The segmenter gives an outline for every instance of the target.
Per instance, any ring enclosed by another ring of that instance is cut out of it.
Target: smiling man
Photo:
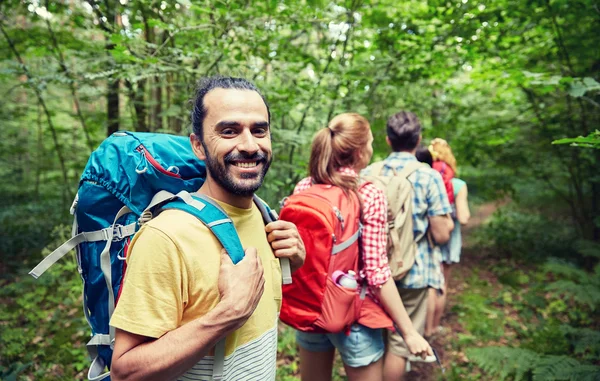
[[[110,324],[117,328],[111,371],[111,380],[208,380],[219,374],[226,380],[274,380],[277,343],[277,318],[281,302],[281,271],[278,258],[289,258],[294,269],[302,265],[305,256],[304,247],[295,226],[289,222],[277,221],[264,226],[261,214],[252,201],[253,193],[259,189],[272,160],[269,108],[265,100],[253,84],[241,78],[216,77],[203,80],[197,89],[192,116],[193,133],[190,137],[195,155],[206,163],[208,177],[199,192],[212,198],[224,209],[233,221],[247,256],[235,266],[210,231],[193,216],[179,210],[167,210],[143,226],[132,241],[127,258],[127,272],[121,295]],[[215,344],[226,337],[224,368],[215,373]]]

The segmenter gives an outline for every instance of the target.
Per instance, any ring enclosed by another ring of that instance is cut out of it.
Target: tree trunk
[[[109,136],[113,133],[119,130],[119,88],[120,80],[109,80],[108,84],[107,99],[107,136]]]
[[[153,120],[153,124],[152,128],[154,131],[159,130],[163,128],[162,117],[162,84],[159,76],[154,76],[154,86],[153,91],[154,95]]]
[[[120,110],[119,103],[119,94],[120,80],[118,79],[109,78],[107,85],[107,136],[109,136],[113,133],[119,130],[119,114]],[[117,22],[117,14],[115,9],[108,6],[107,7],[106,19],[112,24],[113,30]],[[105,46],[106,52],[109,57],[111,57],[111,55],[110,51],[114,48],[114,44],[108,41]],[[114,62],[111,58],[111,68],[114,67]]]

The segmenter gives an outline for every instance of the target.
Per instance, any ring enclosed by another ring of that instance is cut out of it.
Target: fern
[[[587,272],[579,268],[575,265],[559,259],[555,258],[551,258],[545,263],[543,267],[545,271],[553,274],[553,275],[571,280],[575,280],[588,276]]]
[[[574,379],[573,375],[580,366],[580,364],[577,360],[564,356],[540,356],[537,361],[533,370],[533,381],[540,381],[569,380]]]
[[[551,283],[546,286],[546,289],[571,298],[581,304],[587,304],[592,311],[597,310],[600,305],[600,275],[600,264],[596,265],[593,272],[585,271],[573,265],[563,261],[554,259],[548,261],[544,266],[545,271],[549,272],[563,279]],[[586,243],[588,249],[594,245]],[[583,243],[588,241],[579,241]]]
[[[486,348],[472,348],[467,350],[467,356],[485,371],[492,375],[497,376],[502,380],[506,379],[511,376],[514,376],[515,381],[526,380],[526,376],[530,374],[540,357],[537,353],[526,349],[502,347],[488,347]]]
[[[574,348],[574,353],[578,355],[583,355],[584,358],[593,360],[600,358],[600,331],[596,331],[588,328],[576,328],[566,324],[561,326],[561,330],[569,339]]]
[[[600,305],[600,287],[594,284],[588,283],[579,284],[572,281],[563,280],[551,283],[546,288],[547,290],[552,291],[572,297],[575,301],[581,304],[587,304],[592,311],[595,311]]]
[[[578,240],[575,246],[578,252],[585,257],[589,257],[600,258],[600,244],[589,240]]]
[[[467,350],[467,356],[486,372],[500,380],[505,380],[512,377],[516,381],[524,380],[543,381],[549,381],[570,380],[574,381],[587,380],[600,380],[600,366],[583,364],[572,358],[565,356],[552,356],[542,355],[526,349],[502,347],[488,347],[486,348],[471,348]]]

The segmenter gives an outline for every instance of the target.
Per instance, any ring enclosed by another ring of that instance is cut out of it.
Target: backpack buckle
[[[124,238],[123,225],[118,224],[113,227],[113,236],[112,241],[115,242],[122,240]]]

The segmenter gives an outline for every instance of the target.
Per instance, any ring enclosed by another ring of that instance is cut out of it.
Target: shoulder
[[[294,192],[292,193],[296,193],[307,189],[312,185],[312,178],[310,177],[306,177],[298,182],[294,189]]]
[[[466,182],[463,180],[455,177],[451,179],[453,185],[463,187],[461,186],[466,186]]]
[[[429,166],[425,164],[420,167],[415,171],[419,176],[420,177],[424,179],[428,182],[443,182],[443,180],[441,174],[436,170]]]
[[[383,161],[378,161],[373,163],[369,165],[360,172],[360,176],[366,176],[373,175],[373,168],[381,166],[385,164],[385,160],[381,160]]]
[[[139,240],[150,244],[155,243],[157,248],[162,247],[185,252],[184,248],[188,247],[190,242],[196,242],[209,239],[212,235],[209,229],[196,217],[184,211],[178,210],[165,210],[151,220],[145,223],[135,237],[137,242],[139,235]]]
[[[371,200],[371,199],[384,197],[385,194],[384,191],[376,187],[373,183],[361,179],[361,183],[358,192],[360,194],[364,201]]]
[[[373,184],[367,181],[361,180],[361,184],[358,191],[364,205],[364,208],[367,209],[372,206],[379,207],[387,207],[387,203],[386,198],[384,191],[380,189]]]
[[[204,225],[194,216],[184,211],[178,210],[165,210],[151,220],[147,222],[144,226],[160,232],[166,236],[172,238],[188,230],[193,227],[198,226],[204,227]]]

